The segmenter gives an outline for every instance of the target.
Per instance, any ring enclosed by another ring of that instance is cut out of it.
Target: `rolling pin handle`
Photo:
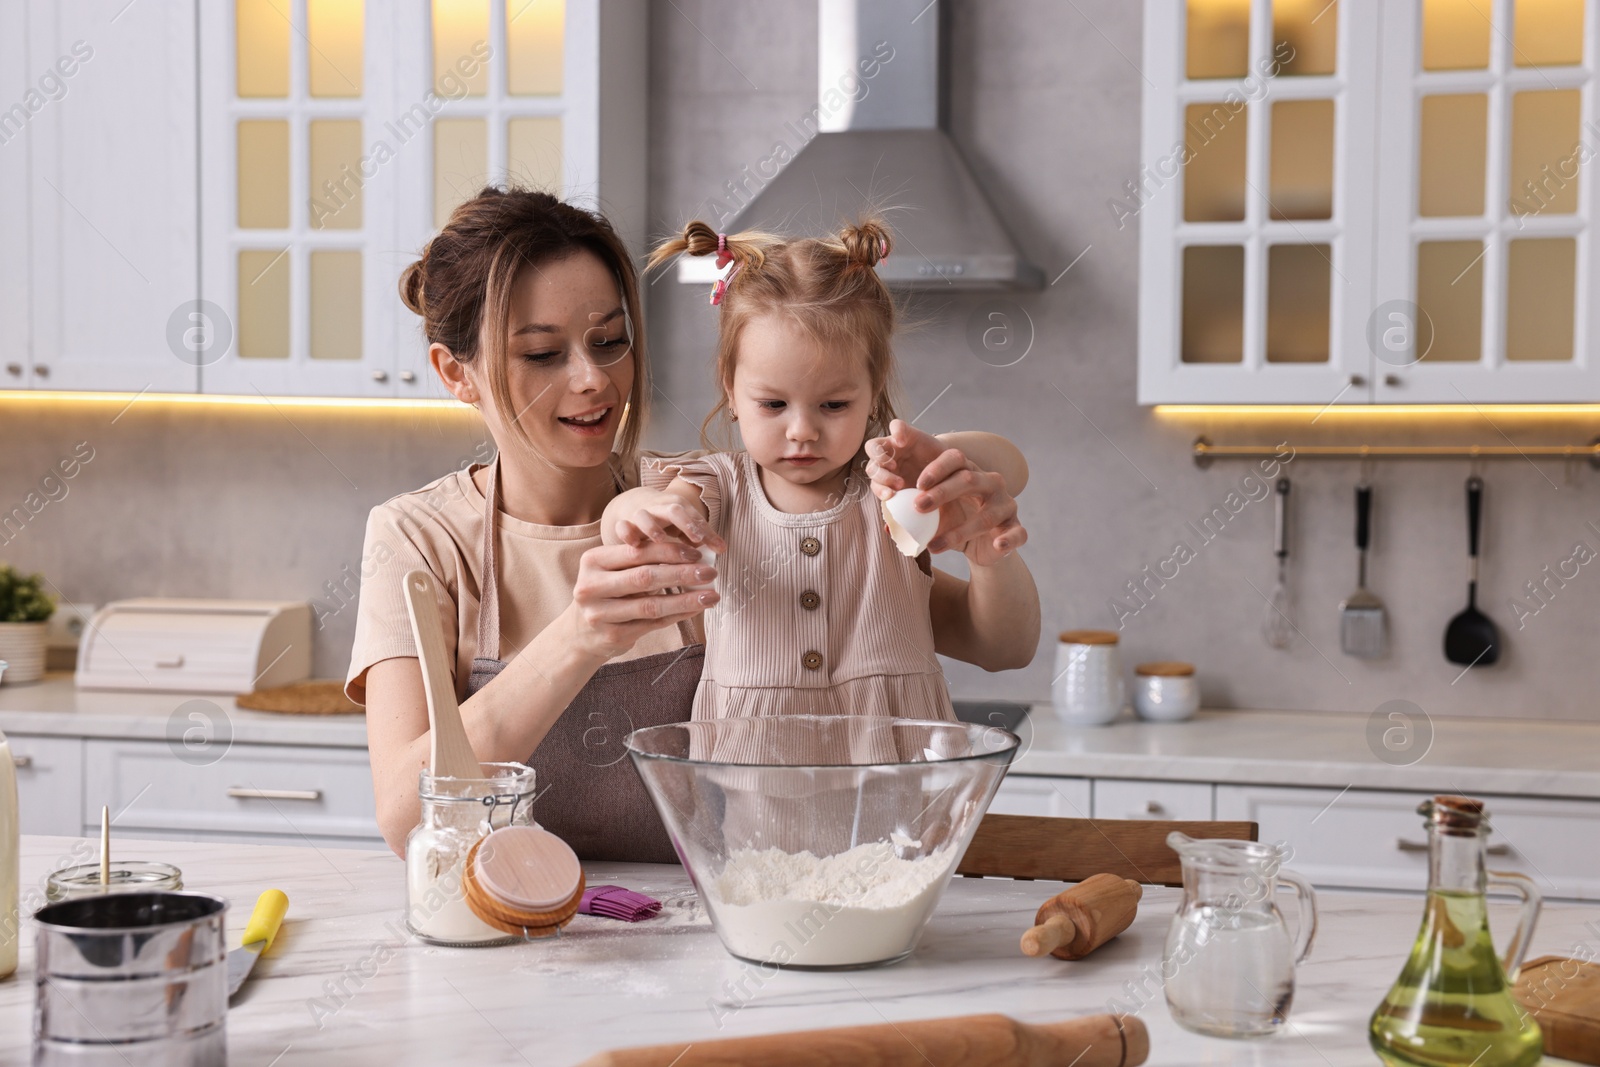
[[[1043,923],[1030,928],[1021,938],[1021,947],[1024,954],[1031,957],[1048,955],[1060,946],[1070,943],[1076,935],[1076,929],[1071,919],[1061,913],[1050,918]]]

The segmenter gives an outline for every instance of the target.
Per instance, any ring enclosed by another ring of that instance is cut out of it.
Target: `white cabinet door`
[[[90,739],[86,751],[87,811],[96,811],[104,803],[120,814],[117,825],[133,837],[142,829],[192,831],[209,834],[379,838],[368,755],[364,749],[244,744],[234,745],[213,762],[202,764],[184,760],[165,742]]]
[[[0,353],[0,390],[27,388],[31,378],[31,317],[30,222],[28,208],[29,159],[32,139],[29,129],[34,116],[29,103],[45,106],[43,94],[31,99],[28,91],[38,89],[31,81],[27,60],[27,8],[23,3],[0,3],[0,109],[0,184],[0,337],[6,338],[6,349]]]
[[[21,833],[28,834],[76,836],[85,820],[83,808],[83,740],[76,738],[53,737],[9,734],[7,738],[14,762],[19,801]]]
[[[1098,778],[1093,781],[1093,811],[1095,819],[1200,820],[1211,820],[1213,804],[1213,786],[1207,783]]]
[[[1377,267],[1374,301],[1400,345],[1375,348],[1375,399],[1381,403],[1575,402],[1600,400],[1600,367],[1594,287],[1600,255],[1589,224],[1600,189],[1600,169],[1593,164],[1597,98],[1594,74],[1596,4],[1514,7],[1504,3],[1440,13],[1423,24],[1420,4],[1385,4],[1380,125]],[[1578,24],[1557,25],[1574,14]]]
[[[988,811],[996,814],[1041,816],[1075,818],[1089,818],[1092,808],[1090,780],[1078,778],[1059,778],[1010,775],[1003,781]]]
[[[1219,785],[1216,796],[1217,818],[1258,821],[1261,840],[1288,845],[1293,851],[1286,864],[1321,886],[1425,890],[1428,876],[1427,837],[1415,808],[1429,795],[1382,791]],[[1600,839],[1600,802],[1522,797],[1485,797],[1494,831],[1489,840],[1488,867],[1527,873],[1547,896],[1581,899],[1600,899],[1600,854],[1583,845]]]
[[[33,387],[48,389],[175,392],[195,392],[198,379],[193,359],[179,358],[169,342],[169,321],[197,296],[196,128],[194,4],[129,4],[124,0],[85,0],[69,4],[29,0],[25,75],[36,88],[47,86],[46,102],[28,119]]]

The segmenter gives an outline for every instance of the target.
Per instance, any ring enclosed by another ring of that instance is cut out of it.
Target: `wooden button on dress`
[[[819,670],[823,663],[823,655],[816,651],[806,651],[801,658],[802,665],[809,670]]]
[[[821,598],[819,594],[812,590],[806,590],[800,594],[799,602],[802,607],[807,610],[814,610],[821,604]]]
[[[802,539],[799,546],[802,553],[812,557],[818,555],[821,549],[821,543],[817,538],[808,536]]]

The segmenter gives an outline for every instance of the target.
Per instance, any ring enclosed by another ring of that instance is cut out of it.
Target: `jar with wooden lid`
[[[1144,720],[1156,722],[1175,722],[1191,718],[1198,710],[1200,701],[1198,684],[1193,664],[1177,661],[1158,661],[1136,665],[1132,703],[1136,712]]]
[[[1126,688],[1122,673],[1117,633],[1103,630],[1071,630],[1060,633],[1055,665],[1055,680],[1052,687],[1053,702],[1058,717],[1069,725],[1102,725],[1115,721],[1126,704]]]

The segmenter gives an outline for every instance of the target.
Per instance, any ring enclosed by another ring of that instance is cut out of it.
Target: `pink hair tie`
[[[710,296],[710,304],[714,306],[720,305],[727,293],[732,280],[742,267],[742,263],[735,263],[732,270],[724,277],[717,281]],[[727,235],[719,233],[716,266],[720,270],[735,260],[734,254],[727,247]]]
[[[889,247],[887,237],[880,237],[880,254],[879,258],[880,262],[886,259],[889,253]]]

